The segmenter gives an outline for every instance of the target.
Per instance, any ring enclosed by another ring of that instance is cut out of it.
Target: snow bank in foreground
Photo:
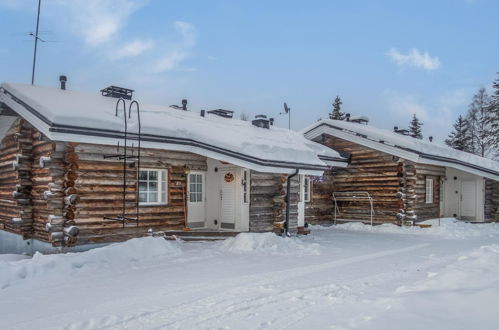
[[[45,255],[37,252],[31,259],[7,263],[0,263],[0,288],[3,289],[15,282],[23,280],[28,278],[43,277],[51,275],[60,276],[72,276],[76,273],[83,270],[99,270],[105,268],[110,268],[114,270],[126,269],[138,264],[143,263],[161,257],[177,256],[182,253],[176,242],[170,242],[162,238],[144,237],[132,239],[122,243],[117,243],[84,252],[78,253],[57,254]]]
[[[300,255],[320,255],[320,247],[318,244],[305,242],[299,238],[293,237],[285,238],[272,233],[240,233],[235,237],[229,238],[222,242],[220,246],[222,250],[237,253],[252,253],[275,254],[280,254],[287,255],[291,254]]]
[[[380,315],[369,326],[373,329],[382,329],[391,328],[398,324],[395,328],[414,329],[496,329],[499,321],[497,310],[497,303],[499,299],[499,245],[494,244],[482,247],[462,256],[439,271],[427,273],[427,278],[414,284],[401,286],[395,291],[395,297],[389,301],[390,310]]]
[[[401,294],[412,292],[435,292],[439,291],[443,292],[447,292],[455,290],[464,292],[472,290],[491,290],[495,292],[496,296],[496,300],[488,305],[494,305],[499,299],[499,244],[492,244],[494,245],[483,246],[467,255],[460,256],[457,261],[445,267],[443,271],[439,273],[428,273],[428,279],[412,286],[401,286],[395,292]],[[485,300],[480,304],[486,304]]]
[[[25,259],[31,258],[30,256],[18,254],[0,254],[0,263],[5,262],[13,262]]]
[[[432,235],[450,239],[462,239],[499,234],[499,224],[495,223],[472,224],[457,220],[453,218],[442,218],[439,226],[438,219],[429,220],[422,223],[433,225],[427,229],[416,226],[401,227],[393,224],[385,224],[372,226],[358,222],[354,222],[341,224],[331,227],[326,227],[331,229],[339,229],[349,231],[358,231],[378,233],[411,234]],[[325,229],[325,227],[316,226],[314,226],[312,230]]]

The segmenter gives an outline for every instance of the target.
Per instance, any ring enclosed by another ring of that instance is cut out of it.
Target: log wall
[[[417,216],[417,221],[421,221],[434,218],[438,218],[440,214],[440,182],[445,177],[446,173],[445,167],[408,162],[408,166],[414,169],[411,173],[411,179],[414,184],[414,189],[416,197],[414,207],[415,213]],[[433,203],[426,203],[426,178],[433,179]]]
[[[286,197],[287,175],[281,174],[271,174],[252,171],[251,176],[250,201],[249,212],[249,232],[256,232],[280,231],[285,220],[286,204]],[[289,232],[296,232],[297,230],[299,191],[299,176],[297,175],[291,181],[291,186],[289,228]]]
[[[128,223],[123,227],[122,223],[110,220],[103,220],[104,217],[116,217],[122,213],[123,162],[112,159],[104,159],[104,154],[117,154],[116,147],[86,144],[79,144],[74,146],[75,162],[77,166],[74,184],[75,192],[78,196],[78,201],[75,208],[75,224],[80,229],[79,244],[118,241],[146,234],[149,229],[156,231],[173,230],[181,230],[184,226],[186,214],[186,175],[184,171],[184,165],[193,170],[206,170],[207,166],[205,157],[189,153],[149,149],[142,149],[141,156],[141,168],[167,170],[168,176],[168,201],[167,205],[139,206],[139,225],[132,221]],[[127,216],[135,218],[136,182],[137,169],[130,163],[126,171],[127,175],[126,204]],[[127,150],[130,155],[132,150]]]
[[[33,129],[25,120],[18,118],[12,125],[0,143],[0,229],[22,235],[24,239],[30,238],[33,232],[32,219],[32,215],[33,207],[31,197],[31,191],[32,187],[31,176],[32,157],[31,157]]]
[[[489,179],[485,179],[485,221],[499,221],[499,182]]]
[[[369,193],[374,199],[374,207],[375,215],[372,220],[377,223],[398,222],[396,216],[401,206],[400,199],[396,195],[400,190],[402,173],[400,161],[387,154],[344,140],[330,136],[324,136],[319,142],[337,151],[351,155],[351,162],[347,168],[334,168],[326,173],[320,178],[313,178],[311,202],[306,204],[305,213],[305,221],[312,224],[331,223],[334,219],[334,204],[332,198],[332,192],[364,191]],[[339,201],[339,219],[353,220],[370,222],[370,210],[368,201],[343,202]]]
[[[408,221],[417,221],[437,217],[439,213],[439,178],[445,176],[445,168],[436,166],[417,164],[393,156],[358,144],[328,135],[324,135],[318,142],[351,157],[351,161],[347,168],[334,168],[319,178],[313,178],[311,202],[305,205],[305,221],[314,224],[331,224],[334,220],[334,203],[332,198],[333,192],[344,192],[357,191],[368,192],[374,200],[374,223],[391,223],[402,224]],[[370,210],[368,201],[338,201],[338,219],[362,221],[370,222]],[[434,177],[434,204],[425,204],[425,180],[426,176]]]

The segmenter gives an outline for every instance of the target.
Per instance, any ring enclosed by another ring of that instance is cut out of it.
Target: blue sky
[[[493,0],[415,1],[237,1],[84,0],[42,0],[41,37],[51,42],[40,43],[36,84],[57,86],[59,74],[67,74],[69,89],[95,91],[110,84],[133,88],[139,101],[149,103],[178,104],[182,98],[187,98],[192,109],[228,108],[251,115],[262,113],[275,117],[278,125],[287,127],[287,118],[278,115],[285,100],[292,109],[292,127],[299,130],[320,118],[326,118],[336,94],[342,98],[344,111],[357,115],[368,115],[373,125],[386,128],[407,125],[414,112],[424,121],[423,133],[441,140],[447,135],[455,118],[466,111],[472,94],[482,86],[489,87],[499,69],[498,18],[499,2]],[[34,30],[37,0],[0,1],[0,81],[30,82],[33,43],[26,34]]]

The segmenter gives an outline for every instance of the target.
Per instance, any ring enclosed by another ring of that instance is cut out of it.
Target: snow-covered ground
[[[136,239],[87,252],[61,255],[36,255],[29,260],[24,257],[0,255],[0,329],[159,329],[426,329],[497,329],[499,322],[499,224],[468,224],[447,219],[440,225],[425,229],[396,227],[391,225],[371,227],[355,223],[326,228],[314,227],[310,236],[284,239],[271,234],[245,234],[220,242],[184,243],[155,238]]]

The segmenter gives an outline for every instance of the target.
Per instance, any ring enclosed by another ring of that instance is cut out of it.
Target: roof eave
[[[323,134],[327,134],[349,141],[389,154],[418,163],[450,167],[494,180],[499,181],[499,174],[495,171],[472,164],[456,159],[426,154],[397,146],[393,146],[370,140],[360,134],[356,135],[344,132],[342,128],[326,123],[321,123],[311,128],[310,127],[304,132],[304,136],[311,140]]]

